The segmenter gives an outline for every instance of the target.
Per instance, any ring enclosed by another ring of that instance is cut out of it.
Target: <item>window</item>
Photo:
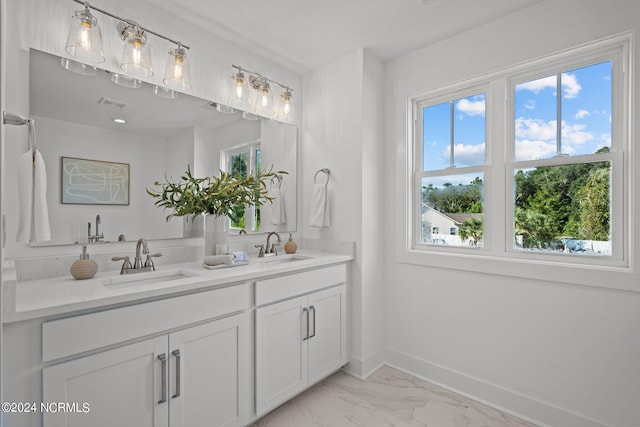
[[[410,180],[413,186],[407,216],[410,227],[408,250],[413,254],[428,253],[431,257],[437,253],[516,259],[523,261],[546,261],[578,265],[629,266],[630,245],[627,238],[630,218],[625,211],[630,193],[628,151],[629,89],[627,63],[629,37],[620,37],[556,55],[416,97],[411,98],[414,123],[411,141],[412,168]],[[440,234],[437,230],[450,230],[450,235]]]
[[[255,173],[260,170],[261,164],[261,153],[260,142],[254,142],[222,151],[221,156],[226,171],[232,174],[238,174],[245,177]],[[244,229],[250,231],[260,231],[260,206],[242,206],[237,206],[234,210],[237,221],[230,220],[230,228],[239,230]]]
[[[514,162],[511,168],[514,184],[514,204],[513,209],[514,249],[551,253],[610,256],[612,252],[611,241],[611,173],[613,167],[619,167],[611,153],[612,133],[612,61],[605,61],[515,84],[514,123]]]
[[[485,170],[486,115],[485,111],[486,95],[482,89],[473,88],[461,91],[462,97],[449,99],[442,103],[441,97],[425,100],[417,104],[419,128],[419,144],[416,144],[419,171],[416,177],[418,181],[420,206],[418,225],[420,232],[418,241],[420,245],[440,245],[472,247],[482,247],[483,186]],[[455,215],[475,213],[480,220],[478,227],[479,236],[474,245],[469,245],[471,236],[456,236]],[[437,230],[441,227],[450,231],[449,235],[438,235]],[[427,232],[433,228],[434,233]]]

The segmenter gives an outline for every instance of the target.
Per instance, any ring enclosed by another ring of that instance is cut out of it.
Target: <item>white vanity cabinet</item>
[[[241,312],[143,340],[97,352],[43,368],[43,402],[65,402],[76,406],[79,410],[43,413],[43,427],[74,426],[110,427],[115,425],[143,427],[157,427],[242,426],[247,421],[250,411],[250,316],[249,312]],[[158,321],[163,327],[182,324],[184,318],[195,319],[210,318],[222,310],[236,311],[250,305],[248,285],[180,297],[55,321],[43,325],[43,358],[62,356],[65,346],[60,346],[60,341],[69,341],[74,334],[89,334],[92,325],[105,323],[100,344],[109,344],[118,334],[118,329],[129,321],[137,336]],[[137,312],[144,314],[148,307],[156,311],[154,323],[138,318]],[[173,320],[171,314],[156,312],[168,300],[172,306]],[[142,326],[136,323],[136,319],[147,324]],[[231,306],[221,307],[231,301]]]
[[[256,328],[255,332],[256,354],[256,414],[260,416],[342,367],[347,362],[346,345],[346,264],[256,282]]]

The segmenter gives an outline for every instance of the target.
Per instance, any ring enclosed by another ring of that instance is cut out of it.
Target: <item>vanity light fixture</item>
[[[98,71],[96,67],[80,62],[75,61],[67,58],[60,58],[61,66],[67,70],[75,73],[81,75],[88,76],[92,76],[97,75]]]
[[[232,65],[237,71],[231,76],[229,92],[230,96],[229,104],[234,108],[245,110],[249,115],[255,114],[271,118],[275,118],[286,122],[290,122],[294,120],[293,107],[291,103],[293,89],[283,84],[273,80],[257,72],[248,70],[238,65]],[[278,98],[278,106],[274,104],[272,85],[277,86],[283,90]]]
[[[145,33],[138,24],[132,21],[125,23],[119,23],[118,28],[121,39],[125,42],[120,63],[120,68],[128,75],[132,77],[149,78],[153,76],[153,69],[151,59],[150,50],[147,42],[147,38]]]
[[[108,16],[118,21],[117,29],[120,38],[125,41],[119,66],[127,77],[134,79],[148,79],[154,75],[151,56],[147,36],[151,34],[177,46],[169,50],[168,55],[167,67],[163,76],[163,83],[171,89],[180,90],[188,90],[192,87],[189,75],[189,66],[186,52],[189,46],[143,27],[134,21],[124,19],[102,9],[92,6],[88,2],[79,0],[72,1],[84,5],[84,9],[74,12],[65,50],[72,56],[83,62],[94,63],[100,63],[106,61],[102,51],[102,36],[96,18],[91,12],[96,11]]]
[[[84,5],[84,9],[76,11],[73,16],[70,29],[65,47],[65,50],[72,56],[83,62],[96,63],[101,63],[106,60],[102,52],[103,47],[101,31],[96,18],[91,12],[89,3],[75,0],[76,2]]]

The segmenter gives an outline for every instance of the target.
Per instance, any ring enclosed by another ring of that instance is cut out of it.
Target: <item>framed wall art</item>
[[[129,205],[129,190],[130,164],[66,157],[61,157],[61,203],[67,204],[112,205]]]

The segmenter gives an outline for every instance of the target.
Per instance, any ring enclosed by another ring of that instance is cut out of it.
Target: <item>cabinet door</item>
[[[346,287],[342,285],[336,287],[317,292],[309,295],[310,321],[311,337],[308,341],[308,362],[309,381],[311,385],[337,370],[346,363]]]
[[[197,326],[170,334],[169,339],[169,348],[171,377],[170,396],[170,427],[220,427],[241,426],[247,420],[250,402],[248,389],[250,370],[250,361],[249,314],[246,313]]]
[[[306,297],[300,297],[256,309],[256,411],[259,416],[295,395],[305,388],[307,384],[307,346],[302,344],[307,335],[307,324]]]
[[[167,353],[167,336],[160,337],[140,342],[44,368],[43,373],[43,402],[50,404],[61,402],[68,404],[63,410],[45,411],[43,415],[43,427],[111,427],[115,426],[168,427],[168,402],[159,403],[166,394],[163,389],[163,377],[166,385],[167,365],[158,357]]]

